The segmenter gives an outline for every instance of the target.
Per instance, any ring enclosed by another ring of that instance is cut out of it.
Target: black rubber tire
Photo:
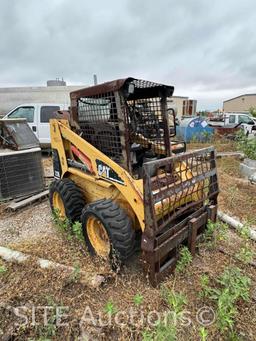
[[[76,221],[80,221],[82,210],[84,208],[85,202],[83,195],[81,191],[78,187],[72,180],[63,178],[65,179],[55,180],[51,183],[49,190],[49,196],[50,204],[52,211],[54,211],[53,202],[53,193],[58,192],[63,202],[67,219],[72,223]]]
[[[90,254],[95,255],[96,253],[88,237],[86,228],[87,222],[88,217],[92,215],[98,218],[104,226],[108,234],[109,240],[110,238],[111,248],[109,257],[111,263],[114,270],[117,270],[116,266],[121,264],[131,256],[132,256],[135,251],[136,244],[135,241],[135,231],[132,227],[132,222],[123,209],[110,199],[102,199],[100,200],[86,205],[82,212],[81,220],[84,237]]]

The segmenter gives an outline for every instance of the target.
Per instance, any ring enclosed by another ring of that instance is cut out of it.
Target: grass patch
[[[116,307],[112,301],[108,301],[105,306],[104,308],[104,312],[112,316],[113,315],[117,313],[118,311],[117,307]]]
[[[227,224],[224,223],[219,221],[215,222],[212,222],[210,219],[207,224],[207,227],[204,234],[203,239],[204,237],[204,242],[208,248],[215,248],[218,242],[225,241],[227,238],[227,233],[229,228]]]
[[[176,292],[167,288],[162,288],[162,296],[164,300],[168,307],[168,310],[165,315],[163,319],[156,321],[154,330],[149,331],[149,330],[142,332],[142,341],[153,341],[157,340],[162,341],[172,341],[177,340],[177,334],[179,323],[182,320],[184,308],[187,304],[188,301],[186,296],[182,293]]]
[[[249,301],[250,299],[249,292],[251,284],[250,278],[242,274],[241,270],[236,267],[232,267],[225,270],[222,275],[217,278],[216,283],[216,287],[210,286],[210,280],[208,276],[204,275],[201,276],[201,291],[200,295],[204,297],[208,298],[215,303],[216,307],[217,323],[218,328],[222,334],[233,332],[235,322],[235,318],[238,313],[237,307],[236,305],[238,301]]]
[[[59,213],[59,209],[55,209],[52,214],[54,224],[63,232],[67,233],[68,237],[68,239],[70,239],[74,238],[81,242],[85,241],[84,240],[82,228],[82,224],[81,223],[77,221],[72,224],[67,218],[62,218]]]
[[[133,297],[133,301],[136,306],[140,306],[143,302],[144,298],[143,295],[139,294],[137,294]]]
[[[2,265],[0,265],[0,275],[1,275],[5,274],[8,270],[6,266]]]
[[[180,255],[179,259],[176,265],[175,272],[177,273],[181,273],[188,269],[189,265],[192,263],[192,259],[193,259],[191,254],[189,250],[186,246],[182,246],[180,250],[179,256]]]

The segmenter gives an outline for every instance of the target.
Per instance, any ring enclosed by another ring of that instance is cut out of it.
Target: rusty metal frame
[[[116,80],[91,87],[75,91],[70,94],[71,100],[71,111],[72,117],[78,124],[85,139],[112,159],[131,173],[135,175],[131,160],[131,146],[135,143],[140,144],[142,149],[148,150],[152,149],[153,153],[162,157],[171,155],[171,148],[169,132],[169,127],[167,115],[167,97],[171,96],[174,90],[174,87],[143,80],[130,78]],[[88,109],[90,100],[99,101],[110,101],[110,111],[116,118],[115,122],[110,118],[103,117],[101,110],[97,110],[97,104],[92,108]],[[139,118],[136,118],[132,123],[131,114],[137,114]],[[103,131],[110,136],[108,142],[103,135]],[[139,128],[133,126],[138,119]],[[101,145],[107,144],[107,148],[101,148]],[[143,124],[145,119],[149,124]],[[129,91],[132,84],[133,91]],[[153,126],[150,131],[150,124]],[[161,129],[157,128],[161,125]],[[102,139],[102,143],[98,142]],[[111,144],[113,139],[115,142]],[[155,132],[158,132],[157,137]],[[88,117],[89,121],[85,118]]]
[[[167,230],[158,236],[150,238],[144,233],[142,235],[142,245],[143,255],[142,259],[145,273],[147,274],[150,282],[153,286],[156,286],[174,270],[179,257],[179,250],[181,245],[184,245],[188,247],[193,257],[196,252],[196,243],[202,236],[205,230],[208,220],[215,222],[217,215],[217,205],[205,205],[181,221],[174,224]]]
[[[155,161],[144,164],[144,199],[145,221],[145,228],[142,238],[143,261],[146,272],[148,273],[150,282],[154,285],[158,284],[166,274],[170,273],[174,268],[179,256],[179,246],[182,244],[187,245],[193,255],[195,254],[196,246],[196,242],[204,231],[208,220],[216,221],[217,209],[217,198],[219,191],[218,187],[215,152],[213,147],[209,147],[194,152],[190,152]],[[165,190],[155,188],[155,183],[162,184],[157,182],[157,176],[152,177],[152,173],[156,173],[160,170],[165,173],[163,179],[168,177],[167,172],[173,175],[177,169],[177,164],[181,164],[191,167],[193,173],[191,178],[185,177],[181,180],[174,178],[172,184],[170,176],[170,181]],[[166,217],[159,217],[156,213],[156,206],[163,202],[169,198],[174,198],[177,200],[173,202],[173,209],[166,213]],[[183,195],[183,206],[180,205],[181,200],[176,194]],[[190,192],[195,196],[192,197]]]

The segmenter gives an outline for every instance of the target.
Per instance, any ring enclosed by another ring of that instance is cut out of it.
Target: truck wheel
[[[82,226],[85,240],[89,250],[92,255],[97,255],[105,259],[109,258],[114,269],[133,254],[135,250],[135,233],[130,218],[126,215],[125,211],[110,199],[103,199],[87,205],[83,210],[81,218]]]
[[[59,215],[62,220],[66,218],[72,223],[76,221],[80,221],[81,213],[83,208],[85,204],[85,201],[81,191],[72,180],[68,179],[63,179],[59,180],[56,180],[52,182],[50,186],[49,193],[50,205],[53,212],[57,210]]]

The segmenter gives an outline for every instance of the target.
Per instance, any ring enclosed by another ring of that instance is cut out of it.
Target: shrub
[[[248,139],[244,132],[242,131],[238,133],[237,138],[237,148],[243,152],[247,158],[254,160],[256,160],[256,140],[255,138],[251,139]]]

